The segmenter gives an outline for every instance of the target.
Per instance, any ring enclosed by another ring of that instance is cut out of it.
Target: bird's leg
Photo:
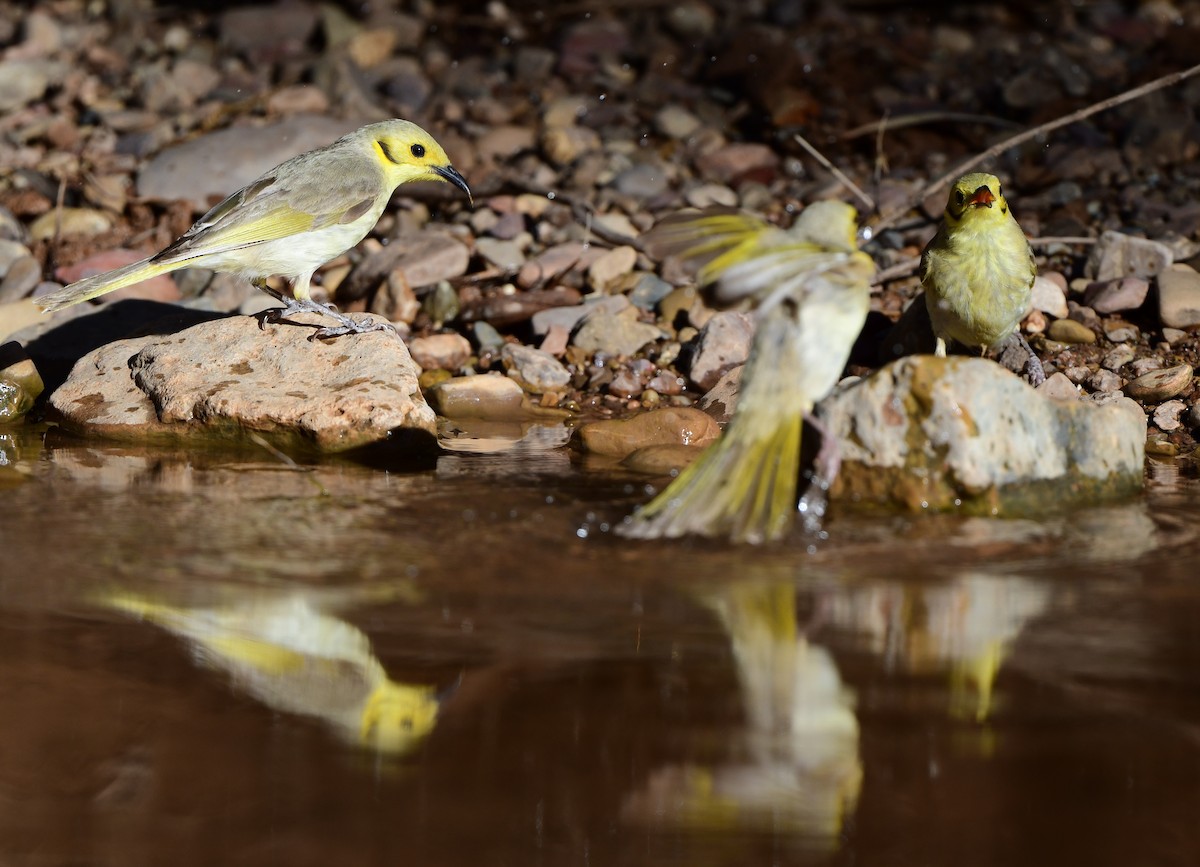
[[[1021,332],[1017,330],[1015,334],[1022,348],[1029,354],[1025,367],[1025,373],[1031,386],[1036,387],[1045,382],[1046,377],[1043,365]]]
[[[276,323],[297,313],[306,312],[315,313],[335,319],[340,325],[320,327],[307,339],[312,341],[350,334],[358,334],[376,331],[396,331],[390,323],[375,320],[357,321],[339,312],[334,304],[322,304],[312,299],[308,288],[310,275],[300,275],[293,285],[293,297],[288,297],[270,288],[263,278],[257,278],[251,283],[284,304],[283,308],[271,308],[261,313],[260,327],[266,323]]]
[[[837,439],[821,421],[810,412],[804,412],[804,422],[820,437],[820,445],[814,458],[810,484],[799,500],[798,510],[802,517],[805,530],[811,533],[819,532],[821,528],[821,521],[826,511],[828,503],[828,492],[840,471],[841,453]]]

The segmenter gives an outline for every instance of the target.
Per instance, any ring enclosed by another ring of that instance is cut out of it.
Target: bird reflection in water
[[[703,595],[702,602],[716,613],[730,637],[746,723],[733,749],[737,759],[712,766],[690,765],[668,766],[653,773],[643,788],[626,799],[622,811],[625,820],[707,828],[760,828],[794,833],[822,848],[834,848],[846,818],[854,812],[861,787],[863,771],[859,753],[859,727],[853,708],[853,696],[843,684],[831,653],[809,642],[797,629],[794,584],[788,583],[729,586]]]
[[[234,687],[278,711],[321,719],[346,740],[380,753],[396,755],[408,752],[431,732],[438,718],[439,702],[434,687],[393,682],[373,653],[367,635],[350,623],[321,611],[305,595],[265,596],[256,591],[248,591],[222,607],[174,607],[134,593],[112,592],[100,600],[104,606],[157,625],[188,643],[200,664],[228,673]]]

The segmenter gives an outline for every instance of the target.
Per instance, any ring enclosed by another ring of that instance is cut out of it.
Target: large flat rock
[[[419,370],[399,336],[391,332],[374,332],[309,343],[310,329],[283,324],[260,326],[253,316],[224,318],[191,327],[174,334],[138,337],[107,344],[80,358],[64,385],[54,392],[49,403],[64,425],[78,433],[131,441],[200,438],[244,439],[256,433],[282,445],[307,447],[323,452],[338,452],[385,440],[398,430],[417,430],[436,436],[436,418],[418,390]],[[314,314],[295,317],[300,322],[319,320]]]

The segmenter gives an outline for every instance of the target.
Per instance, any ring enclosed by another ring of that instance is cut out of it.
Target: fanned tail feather
[[[796,508],[802,422],[802,416],[798,414],[771,430],[765,438],[745,425],[731,428],[719,441],[710,447],[651,502],[637,512],[621,534],[634,538],[668,538],[691,534],[727,537],[734,541],[756,543],[777,539],[786,529]]]
[[[631,538],[675,537],[687,534],[729,537],[735,541],[758,542],[775,540],[785,532],[797,507],[803,415],[812,407],[812,398],[800,386],[794,373],[801,335],[794,309],[780,304],[761,320],[742,380],[742,392],[736,412],[720,439],[703,453],[651,502],[637,511],[619,532]]]
[[[148,258],[113,270],[82,279],[63,288],[35,299],[35,304],[45,312],[52,312],[143,281],[184,266],[185,262],[167,263],[157,263]]]

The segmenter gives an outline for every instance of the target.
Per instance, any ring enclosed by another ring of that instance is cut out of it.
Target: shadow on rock
[[[24,344],[29,357],[33,359],[46,385],[46,394],[51,393],[65,381],[76,362],[93,350],[120,339],[148,335],[170,335],[202,323],[227,317],[231,314],[185,308],[172,304],[130,299],[99,306],[95,311],[56,323],[52,319],[25,332],[37,335],[23,339],[24,335],[14,335]]]

